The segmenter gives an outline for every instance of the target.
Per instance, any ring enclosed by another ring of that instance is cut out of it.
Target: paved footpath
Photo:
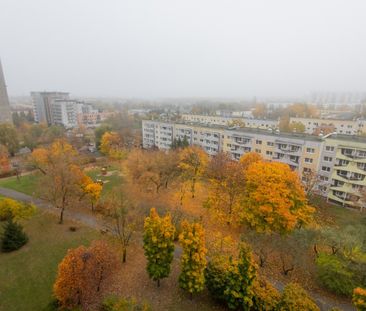
[[[24,202],[31,203],[35,204],[36,206],[56,215],[59,215],[59,210],[53,207],[48,203],[44,201],[14,190],[9,189],[0,187],[0,195]],[[99,230],[103,228],[103,224],[99,221],[92,215],[85,214],[71,209],[69,210],[65,210],[64,214],[64,218],[71,220],[76,221],[88,226]],[[341,310],[348,311],[355,311],[356,309],[349,303],[339,303],[328,297],[322,296],[317,293],[310,293],[312,297],[316,302],[322,311],[329,311],[331,308],[336,307]],[[275,280],[271,280],[272,285],[282,292],[284,286],[282,283]],[[180,251],[177,248],[175,256],[179,256]]]

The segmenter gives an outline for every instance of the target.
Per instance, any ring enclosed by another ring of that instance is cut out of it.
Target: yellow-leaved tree
[[[193,146],[182,149],[180,153],[180,157],[179,167],[182,171],[181,173],[184,180],[188,180],[191,185],[191,194],[193,199],[195,195],[196,184],[204,173],[208,162],[208,156],[204,150],[196,146]]]
[[[241,221],[247,223],[252,228],[259,232],[277,232],[282,234],[290,232],[294,229],[310,222],[315,209],[308,205],[303,187],[296,172],[293,172],[286,164],[275,162],[255,162],[248,167],[245,173],[246,184],[241,213],[240,212]]]
[[[205,234],[203,226],[198,223],[192,223],[192,224],[185,220],[181,225],[182,232],[179,236],[180,243],[183,249],[183,253],[181,259],[181,273],[179,277],[179,281],[180,287],[189,292],[192,299],[192,295],[203,290],[205,282],[204,273],[207,264],[206,257],[207,250],[205,244]]]
[[[111,158],[116,160],[120,160],[124,158],[126,154],[121,137],[117,132],[105,132],[102,137],[101,140],[100,146],[100,150],[103,154],[107,155]]]

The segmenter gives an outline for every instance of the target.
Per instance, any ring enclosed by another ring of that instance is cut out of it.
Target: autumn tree
[[[224,301],[230,309],[237,309],[250,310],[253,305],[254,285],[256,277],[256,268],[250,248],[242,242],[239,248],[239,254],[237,258],[222,256],[214,257],[209,263],[205,272],[207,287],[212,296],[219,300]]]
[[[69,249],[67,254],[58,266],[58,271],[56,280],[53,287],[53,291],[56,298],[59,302],[61,307],[69,309],[81,306],[83,309],[87,309],[89,304],[95,300],[103,291],[104,287],[109,281],[118,268],[118,258],[116,254],[106,242],[102,241],[94,241],[90,247],[80,246],[75,249]]]
[[[240,162],[242,166],[242,171],[243,169],[245,174],[246,172],[246,171],[252,164],[263,161],[263,159],[260,154],[259,154],[255,152],[248,152],[250,153],[246,153],[240,158],[239,162]]]
[[[6,173],[10,171],[11,169],[11,165],[10,163],[8,150],[6,146],[2,145],[0,145],[0,174]]]
[[[314,302],[308,295],[306,291],[299,285],[295,283],[289,283],[285,288],[282,295],[278,310],[283,311],[296,311],[300,310],[315,311],[321,311]]]
[[[65,209],[70,207],[78,202],[80,198],[83,194],[83,190],[86,186],[86,182],[91,181],[82,171],[77,164],[78,160],[78,155],[76,151],[73,147],[63,140],[57,140],[48,148],[37,148],[32,153],[32,160],[33,164],[41,173],[39,184],[40,197],[49,202],[55,207],[60,209],[60,218],[59,222],[62,223]]]
[[[153,207],[150,212],[150,216],[145,218],[143,239],[144,245],[145,255],[147,259],[147,271],[150,278],[157,282],[157,286],[160,287],[160,280],[168,276],[171,270],[171,264],[173,259],[174,245],[173,241],[175,229],[171,222],[171,218],[169,214],[161,218]]]
[[[5,146],[10,154],[10,155],[14,156],[14,155],[17,151],[19,147],[19,143],[18,136],[16,130],[12,125],[8,124],[0,124],[0,145],[1,145]]]
[[[359,311],[366,311],[366,289],[365,289],[358,287],[359,288],[355,288],[353,292],[352,301],[354,305],[357,309]]]
[[[190,223],[186,221],[183,221],[181,226],[182,228],[182,232],[179,237],[179,240],[183,250],[183,253],[181,259],[181,273],[179,277],[179,281],[180,287],[189,292],[192,299],[192,295],[201,291],[204,289],[204,272],[206,265],[206,252],[204,230],[201,224],[197,223]]]
[[[122,140],[119,134],[115,132],[105,132],[101,138],[100,151],[111,158],[116,160],[120,160],[124,158],[126,153],[124,150],[124,148]]]
[[[205,151],[200,148],[196,146],[192,146],[182,150],[180,153],[180,158],[179,167],[182,171],[182,175],[183,179],[188,180],[191,185],[191,193],[193,199],[195,195],[196,185],[200,177],[204,174],[208,160],[208,157]]]
[[[258,311],[277,311],[277,308],[280,301],[281,295],[279,291],[274,287],[264,278],[259,277],[255,279],[253,287],[254,296],[253,297],[253,304],[252,309]]]
[[[128,201],[122,191],[115,189],[109,196],[105,203],[106,205],[106,209],[104,212],[106,216],[107,223],[106,224],[110,230],[117,238],[122,249],[122,263],[126,262],[127,256],[127,250],[137,226],[137,222],[132,210],[133,208],[132,204]]]
[[[135,150],[130,153],[127,162],[127,168],[132,181],[139,184],[148,190],[153,188],[157,194],[163,188],[167,188],[172,182],[178,178],[180,170],[178,166],[178,159],[174,151],[166,152],[157,150],[148,152],[139,150]]]
[[[267,116],[267,112],[268,113],[266,104],[262,103],[256,103],[254,109],[252,112],[253,116],[256,118],[265,118]]]
[[[84,194],[91,204],[92,211],[94,211],[94,207],[100,198],[103,187],[100,183],[91,181],[89,182],[88,182],[82,187],[83,191]]]
[[[310,222],[314,209],[308,205],[305,193],[297,174],[290,169],[288,165],[277,162],[257,162],[247,168],[245,176],[246,184],[245,195],[243,201],[241,215],[241,220],[252,228],[260,232],[274,232],[285,233]]]
[[[305,131],[305,125],[303,123],[299,122],[291,122],[289,125],[289,131],[299,133],[304,133]]]
[[[220,153],[212,158],[207,167],[207,176],[209,183],[209,195],[205,205],[208,207],[213,209],[219,217],[225,219],[228,224],[231,224],[235,218],[240,207],[240,199],[245,186],[245,183],[243,170],[244,166],[242,162],[238,161],[233,161],[228,154]]]
[[[12,199],[7,198],[3,198],[5,199],[0,200],[0,221],[5,220],[11,219],[15,221],[18,221],[22,219],[28,219],[35,214],[36,211],[36,207],[32,204],[19,202]]]

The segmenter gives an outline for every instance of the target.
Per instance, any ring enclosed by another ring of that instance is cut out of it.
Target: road
[[[6,188],[0,187],[0,194],[7,197],[20,201],[34,204],[38,207],[47,211],[54,214],[59,215],[59,210],[53,207],[48,203],[44,201],[22,193]],[[337,308],[341,310],[348,311],[354,311],[356,310],[351,303],[339,303],[335,301],[329,297],[322,296],[317,293],[310,292],[311,297],[313,298],[322,311],[328,311],[333,308]],[[87,214],[77,211],[71,209],[69,210],[65,210],[64,217],[66,219],[76,221],[85,225],[99,230],[103,228],[103,223],[97,220],[95,216]],[[280,282],[275,280],[271,280],[272,285],[282,292],[284,284]],[[179,256],[180,252],[181,253],[177,247],[175,257]]]

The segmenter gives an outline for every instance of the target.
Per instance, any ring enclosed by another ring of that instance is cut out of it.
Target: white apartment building
[[[214,125],[227,126],[238,121],[243,122],[245,126],[250,128],[269,129],[277,129],[279,126],[279,121],[277,120],[256,119],[240,117],[229,116],[207,115],[183,114],[182,115],[182,120],[185,122],[195,123],[199,123],[207,125]]]
[[[332,202],[348,207],[359,206],[361,196],[359,191],[366,188],[366,137],[337,134],[330,134],[323,137],[298,133],[281,133],[277,131],[246,128],[235,129],[222,126],[206,126],[198,124],[169,123],[165,122],[144,120],[142,124],[143,144],[144,148],[170,149],[174,139],[186,139],[190,145],[198,145],[210,155],[215,155],[219,152],[225,152],[230,154],[232,158],[238,160],[244,154],[250,152],[259,153],[265,160],[282,162],[289,165],[291,169],[297,172],[302,179],[306,178],[306,173],[313,172],[318,178],[318,193],[326,197]],[[361,204],[366,205],[366,201]]]
[[[351,120],[329,119],[312,118],[290,117],[290,124],[295,122],[303,124],[305,127],[305,133],[309,134],[313,134],[316,130],[318,128],[322,126],[334,126],[336,132],[340,134],[351,135],[360,135],[366,133],[366,120]]]

